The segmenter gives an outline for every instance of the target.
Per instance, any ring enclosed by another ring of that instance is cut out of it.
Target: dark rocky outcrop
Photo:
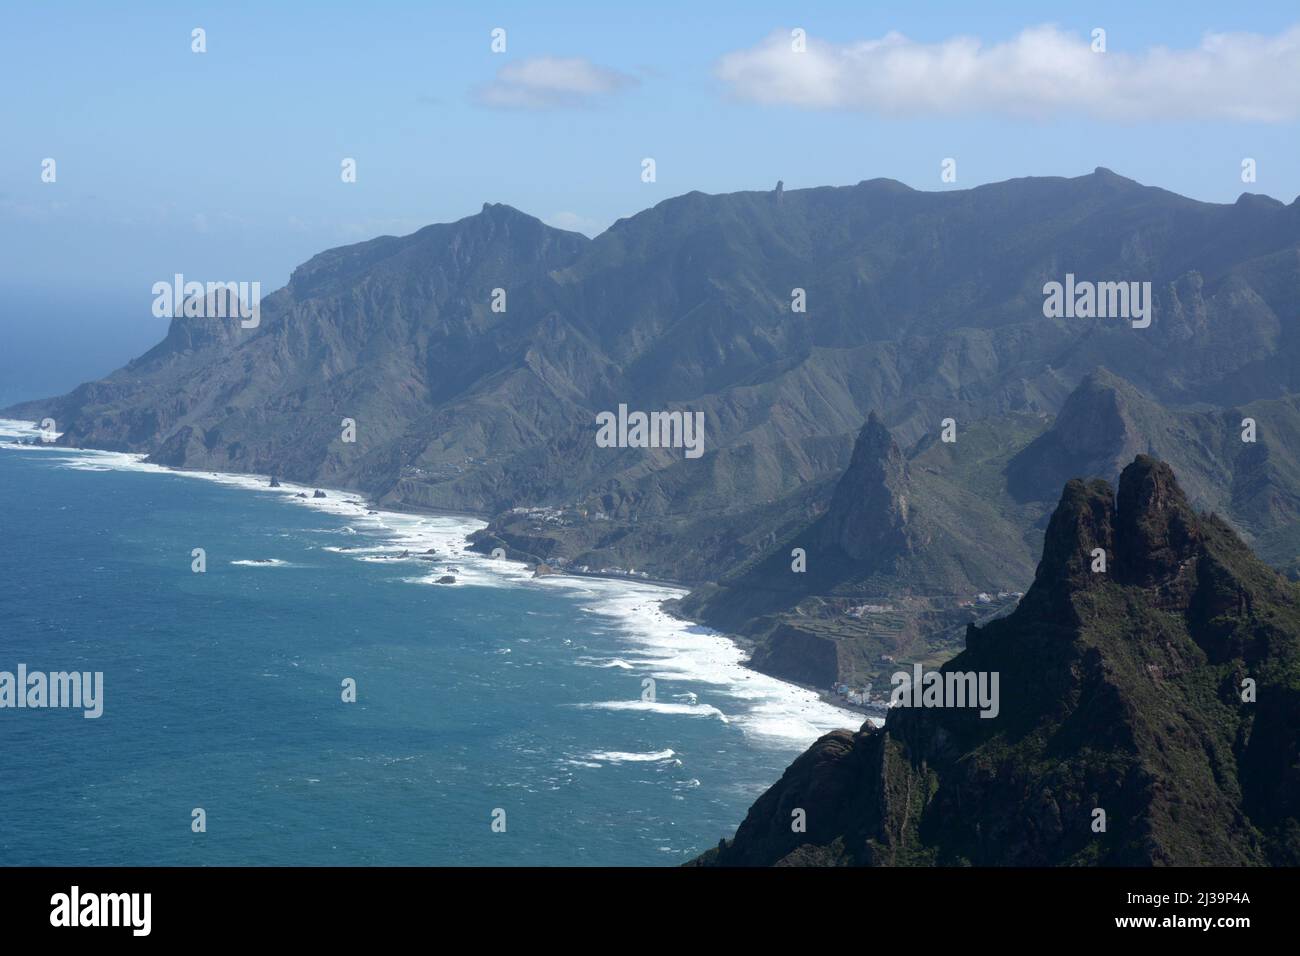
[[[1013,615],[969,631],[966,650],[943,667],[943,673],[998,672],[1001,710],[991,720],[964,708],[891,708],[885,727],[823,737],[755,804],[733,837],[696,861],[714,865],[837,864],[882,865],[1300,865],[1300,591],[1258,560],[1221,518],[1193,512],[1167,464],[1141,455],[1122,471],[1116,496],[1105,481],[1069,481],[1050,521],[1035,582]],[[1104,548],[1110,559],[1105,572],[1093,571],[1092,549]],[[806,833],[791,830],[792,812],[806,815]],[[1096,829],[1097,810],[1105,811],[1105,831]]]
[[[838,642],[823,635],[789,624],[783,624],[774,631],[753,654],[750,663],[754,669],[788,680],[826,689],[841,677]]]
[[[818,545],[837,548],[853,561],[887,564],[896,557],[911,550],[914,544],[909,527],[910,490],[907,464],[893,436],[873,410],[859,434],[847,469],[837,484],[826,513],[819,525]]]

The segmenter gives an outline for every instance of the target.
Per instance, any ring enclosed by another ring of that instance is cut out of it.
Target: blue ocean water
[[[817,734],[861,719],[818,702],[811,694],[745,670],[729,641],[658,613],[664,589],[590,579],[531,579],[523,569],[457,551],[472,521],[369,513],[346,493],[317,502],[236,478],[206,480],[143,466],[127,456],[6,445],[0,459],[0,671],[103,671],[104,715],[86,720],[78,710],[0,709],[0,865],[230,865],[234,864],[667,865],[680,863],[731,834],[753,800]],[[191,571],[193,548],[206,549],[207,572]],[[193,808],[206,811],[206,833],[191,832]],[[356,680],[357,702],[342,701],[343,679]],[[655,701],[641,700],[646,677],[655,680]],[[493,832],[494,811],[504,811],[505,832]],[[452,567],[456,585],[433,584]],[[439,551],[432,562],[415,558],[430,546]]]

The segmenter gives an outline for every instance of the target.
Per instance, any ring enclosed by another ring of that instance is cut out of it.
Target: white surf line
[[[674,765],[681,766],[681,761],[676,758],[676,753],[671,748],[660,751],[644,752],[597,751],[583,755],[583,760],[614,764],[623,763],[654,763],[671,761]]]
[[[723,633],[666,614],[661,602],[687,594],[684,589],[612,579],[582,578],[567,584],[549,576],[538,582],[565,587],[596,599],[596,603],[583,607],[588,613],[614,619],[635,646],[632,673],[664,680],[709,685],[717,689],[704,704],[693,698],[689,703],[659,703],[652,711],[663,714],[717,715],[749,735],[778,745],[809,744],[832,729],[858,729],[867,719],[865,715],[825,702],[816,692],[754,671],[745,665],[745,651]],[[610,707],[614,702],[604,702],[598,706]],[[728,699],[739,707],[727,707]]]
[[[573,596],[594,598],[597,603],[581,608],[586,612],[612,621],[634,646],[635,653],[611,659],[612,667],[631,664],[627,671],[652,678],[710,685],[723,700],[708,704],[694,703],[638,708],[638,700],[595,702],[585,706],[613,709],[643,709],[660,714],[715,715],[751,736],[780,746],[806,745],[833,729],[856,729],[872,717],[828,703],[811,690],[760,673],[744,666],[745,652],[723,633],[673,617],[662,610],[661,602],[686,595],[685,589],[614,578],[558,574],[535,578],[527,563],[493,558],[468,550],[466,537],[488,523],[468,516],[423,515],[370,508],[361,493],[284,482],[277,488],[270,487],[270,476],[176,469],[144,461],[143,454],[42,446],[69,456],[64,465],[73,469],[139,471],[195,478],[278,496],[281,500],[349,519],[345,528],[383,536],[392,543],[355,549],[356,560],[408,550],[410,567],[419,574],[406,579],[412,583],[433,584],[443,575],[456,578],[456,586],[514,587],[526,586],[556,589]],[[13,431],[22,436],[40,435],[36,424],[0,420],[0,439]],[[41,446],[5,443],[4,447],[23,450]],[[422,555],[431,546],[437,554]],[[722,710],[728,700],[737,706]],[[326,497],[312,497],[320,489]]]
[[[43,433],[38,423],[6,419],[0,419],[0,443],[4,443],[4,440],[13,440],[29,438],[39,438]],[[39,442],[32,447],[43,448],[57,447],[50,443],[43,443]],[[50,433],[55,439],[63,433],[55,432]]]

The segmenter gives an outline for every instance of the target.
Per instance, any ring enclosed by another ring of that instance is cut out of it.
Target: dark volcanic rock
[[[753,655],[749,665],[755,669],[784,679],[825,688],[836,682],[840,675],[837,642],[812,632],[787,624],[779,627]]]
[[[1140,455],[1121,477],[1115,532],[1115,548],[1122,559],[1116,565],[1117,577],[1124,582],[1149,587],[1170,584],[1201,551],[1200,521],[1186,501],[1168,464]]]
[[[873,410],[858,436],[848,468],[838,483],[821,527],[821,544],[837,546],[854,561],[871,560],[882,563],[911,549],[913,543],[908,532],[910,490],[906,463],[892,435]]]
[[[893,707],[883,729],[825,736],[755,803],[734,837],[699,858],[701,864],[1192,865],[1300,865],[1300,591],[1259,561],[1220,518],[1193,513],[1167,464],[1141,455],[1121,475],[1117,497],[1103,481],[1070,481],[1052,518],[1035,582],[1011,616],[969,631],[967,649],[943,667],[944,674],[999,674],[1001,707],[992,719],[962,707]],[[1091,571],[1090,553],[1099,546],[1112,556],[1106,572]],[[807,833],[791,832],[791,812],[798,807],[806,814]],[[1104,832],[1092,829],[1098,808],[1107,814]],[[1253,682],[1254,697],[1243,694],[1246,678]]]

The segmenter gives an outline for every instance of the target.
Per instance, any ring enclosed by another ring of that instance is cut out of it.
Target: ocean
[[[632,581],[533,576],[525,566],[465,552],[464,537],[483,523],[469,518],[372,513],[354,493],[267,487],[266,478],[173,472],[124,454],[14,444],[30,427],[9,421],[0,431],[0,672],[103,672],[103,716],[88,720],[79,709],[0,708],[0,865],[676,865],[731,835],[752,802],[807,745],[829,729],[860,726],[862,716],[828,705],[811,692],[744,669],[740,650],[723,636],[663,614],[658,603],[682,592]],[[191,570],[198,547],[205,551],[206,571]],[[344,701],[347,680],[355,682],[355,702]]]

